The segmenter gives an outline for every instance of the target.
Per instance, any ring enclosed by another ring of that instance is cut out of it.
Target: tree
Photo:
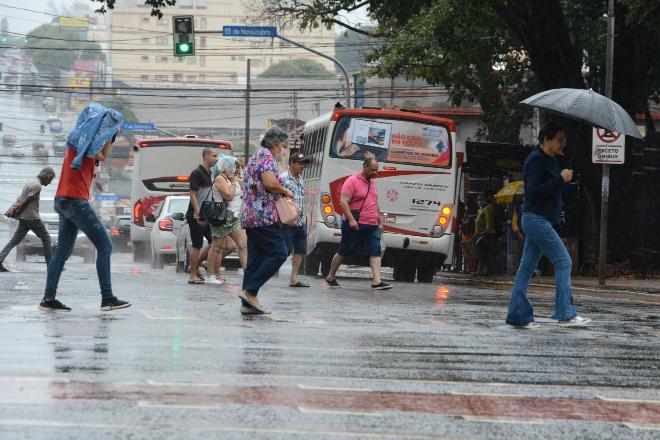
[[[126,98],[119,96],[115,96],[111,101],[104,104],[106,107],[114,109],[118,111],[123,115],[125,122],[138,122],[138,120],[131,108],[130,102]]]
[[[270,66],[259,76],[263,78],[276,78],[281,77],[283,78],[300,77],[316,79],[331,79],[335,78],[335,75],[327,70],[321,63],[312,60],[304,59],[294,59],[287,61],[281,61]]]
[[[44,24],[31,31],[27,36],[28,44],[23,50],[25,54],[31,57],[35,66],[40,72],[49,74],[49,76],[57,77],[60,72],[71,70],[75,60],[81,59],[86,60],[104,60],[105,56],[97,42],[81,40],[79,31],[50,24]]]

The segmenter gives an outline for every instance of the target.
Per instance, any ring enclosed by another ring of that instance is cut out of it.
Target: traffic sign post
[[[592,143],[592,162],[596,164],[624,164],[625,160],[625,135],[607,130],[598,128],[593,128]]]

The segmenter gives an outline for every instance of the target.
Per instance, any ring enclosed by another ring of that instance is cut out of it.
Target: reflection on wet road
[[[113,256],[113,281],[116,294],[133,302],[133,308],[102,314],[94,267],[73,256],[63,275],[59,298],[74,310],[67,314],[48,314],[36,310],[45,280],[44,265],[35,257],[0,278],[0,432],[3,438],[184,438],[477,438],[566,438],[567,433],[580,433],[579,438],[658,438],[660,421],[660,310],[656,304],[582,296],[576,298],[580,312],[594,319],[594,325],[580,329],[559,328],[549,319],[554,296],[540,293],[532,296],[542,327],[532,331],[514,330],[503,323],[508,296],[507,292],[432,284],[399,284],[391,291],[371,292],[368,279],[342,279],[342,289],[327,289],[319,279],[309,279],[312,289],[287,289],[289,265],[265,287],[261,300],[274,311],[272,315],[242,317],[236,295],[241,279],[236,272],[227,272],[228,286],[192,286],[169,265],[163,271],[132,263],[128,253]]]

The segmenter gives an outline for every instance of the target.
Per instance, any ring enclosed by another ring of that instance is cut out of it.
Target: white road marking
[[[658,424],[649,424],[649,425],[634,423],[623,423],[623,425],[631,429],[640,430],[660,430],[660,425]]]
[[[660,405],[660,400],[644,399],[619,398],[602,396],[599,395],[595,398],[605,401],[617,402],[628,403],[645,403],[657,405]]]
[[[298,387],[302,389],[318,390],[337,391],[345,391],[368,392],[373,392],[373,389],[365,388],[340,387],[315,386],[310,386],[301,384],[297,384]]]
[[[332,414],[346,415],[369,416],[382,416],[382,414],[377,412],[362,412],[346,410],[336,409],[328,410],[330,409],[321,409],[306,407],[297,407],[298,410],[303,413],[309,413]]]
[[[469,416],[461,415],[460,418],[467,421],[479,422],[490,423],[504,423],[525,424],[544,425],[545,421],[538,419],[518,419],[509,417],[477,416]]]

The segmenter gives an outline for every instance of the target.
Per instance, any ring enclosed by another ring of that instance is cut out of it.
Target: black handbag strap
[[[367,198],[368,198],[369,192],[370,192],[371,180],[369,180],[368,185],[368,190],[359,209],[359,212],[361,212],[363,207],[365,203]]]

